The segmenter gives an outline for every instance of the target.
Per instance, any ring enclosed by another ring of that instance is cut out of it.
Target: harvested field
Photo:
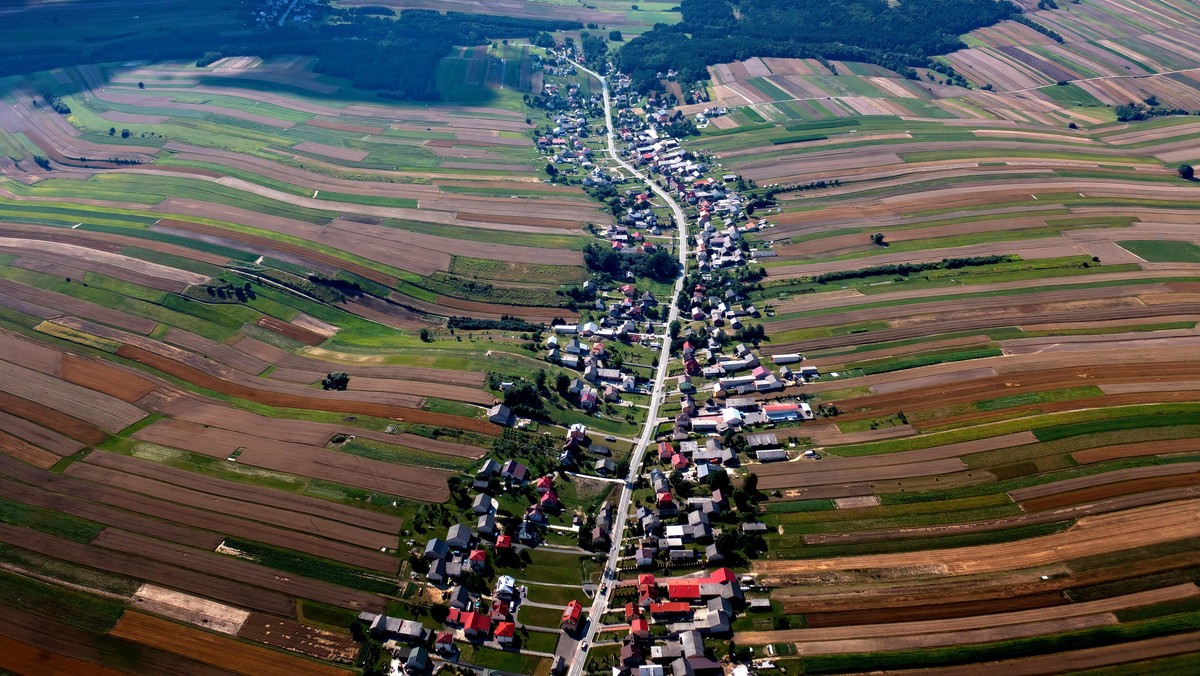
[[[304,123],[308,125],[335,130],[377,135],[383,133],[383,129],[379,127],[375,127],[327,121],[318,119],[311,119]]]
[[[328,662],[352,662],[360,647],[349,635],[337,633],[303,624],[289,619],[273,617],[259,613],[253,613],[242,626],[238,636],[241,638],[276,647]]]
[[[137,556],[190,570],[201,571],[207,575],[235,580],[294,596],[359,611],[382,612],[385,606],[384,598],[352,590],[325,582],[294,576],[285,577],[266,567],[223,555],[184,547],[106,528],[93,542],[93,546]]]
[[[250,615],[248,612],[201,598],[149,584],[141,586],[133,597],[131,606],[139,611],[164,616],[174,620],[198,626],[221,633],[236,636]]]
[[[4,667],[16,673],[31,676],[49,676],[53,674],[77,674],[81,676],[123,676],[126,672],[121,671],[51,652],[43,648],[19,642],[0,635],[0,656],[3,656]]]
[[[46,469],[57,463],[60,457],[3,431],[0,431],[0,453],[41,468]]]
[[[1195,452],[1200,451],[1200,440],[1194,439],[1181,439],[1177,440],[1154,441],[1099,447],[1072,453],[1072,458],[1081,463],[1095,463],[1119,458],[1136,457],[1148,455]]]
[[[258,321],[258,325],[280,335],[308,345],[316,346],[325,341],[327,337],[314,331],[268,316],[262,316]]]
[[[70,455],[84,448],[84,444],[74,440],[22,418],[0,411],[0,429],[7,433],[48,450],[59,456]]]
[[[1067,492],[1021,502],[1022,508],[1032,511],[1039,510],[1057,509],[1069,505],[1103,500],[1122,495],[1151,493],[1177,487],[1194,486],[1200,484],[1200,474],[1186,474],[1175,476],[1164,476],[1135,479]]]
[[[350,671],[254,646],[197,629],[187,627],[133,611],[126,613],[110,633],[119,637],[178,654],[248,676],[293,676],[298,673],[334,676],[347,676]]]

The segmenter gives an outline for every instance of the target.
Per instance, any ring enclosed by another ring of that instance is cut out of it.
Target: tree
[[[140,81],[137,83],[140,90],[145,88],[145,86],[144,82]]]
[[[419,334],[419,339],[423,342],[430,342],[430,336],[428,328],[421,328]]]
[[[545,168],[545,172],[551,177],[556,177],[559,173],[557,169],[553,163],[548,162]]]
[[[1182,178],[1189,181],[1194,180],[1194,168],[1188,164],[1183,164],[1178,167],[1178,175]]]
[[[885,246],[885,238],[884,234],[880,233],[876,233],[871,236],[871,242],[876,245],[881,246]]]
[[[623,41],[623,36],[620,30],[612,30],[609,34],[609,40],[614,42],[618,42]]]
[[[547,379],[547,374],[545,370],[541,369],[540,368],[535,378],[535,384],[539,391],[543,391],[546,389]]]
[[[116,132],[116,131],[115,127],[110,127],[109,131],[108,132],[109,136],[115,136]]]
[[[131,132],[127,129],[122,129],[121,132],[121,137],[126,139],[130,137]]]
[[[555,388],[558,393],[564,396],[568,393],[570,387],[571,379],[569,376],[564,373],[560,373],[556,375]]]
[[[328,390],[334,390],[343,391],[347,389],[349,380],[348,374],[344,372],[331,372],[326,375],[322,382],[323,389]]]

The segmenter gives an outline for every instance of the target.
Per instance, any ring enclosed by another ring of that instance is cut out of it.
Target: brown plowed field
[[[60,351],[38,343],[19,335],[0,329],[0,351],[6,360],[19,364],[26,368],[50,375],[57,375],[59,371],[62,355]],[[8,406],[3,407],[6,411]]]
[[[16,365],[6,361],[0,361],[0,389],[11,394],[32,399],[60,411],[69,413],[110,431],[120,431],[146,416],[143,411],[117,399]]]
[[[1130,670],[1126,673],[1154,673],[1154,667],[1149,664],[1142,665],[1132,664],[1157,658],[1195,652],[1196,646],[1200,644],[1200,632],[1160,637],[1156,638],[1032,657],[951,667],[942,667],[889,672],[898,676],[1040,676],[1046,674],[1075,673],[1112,665],[1130,664]]]
[[[1192,462],[1167,465],[1155,465],[1114,470],[1103,473],[1084,476],[1012,490],[1009,494],[1014,500],[1022,502],[1086,488],[1090,488],[1106,484],[1135,479],[1180,475],[1200,470],[1200,463]]]
[[[253,357],[226,344],[217,342],[210,339],[175,328],[170,328],[163,337],[163,341],[168,343],[205,356],[252,375],[259,375],[268,368],[271,364]]]
[[[0,408],[8,413],[25,419],[88,445],[100,444],[110,436],[101,428],[35,402],[15,396],[6,392],[0,392]]]
[[[5,669],[24,676],[57,676],[61,674],[69,674],[81,676],[126,676],[126,672],[119,671],[99,665],[54,653],[4,637],[0,635],[0,658]]]
[[[246,337],[233,344],[236,349],[276,367],[319,372],[327,372],[334,369],[344,371],[351,376],[430,382],[472,387],[481,387],[484,382],[484,374],[479,372],[421,367],[386,365],[379,363],[350,363],[339,361],[336,353],[325,351],[312,351],[317,353],[330,355],[330,361],[290,353],[271,345]],[[351,358],[359,355],[347,355]]]
[[[124,164],[107,160],[98,160],[87,158],[70,158],[63,154],[58,147],[32,128],[27,127],[24,131],[29,140],[45,152],[48,158],[53,161],[66,166],[107,169],[123,168],[129,166]],[[141,154],[133,154],[129,159],[136,159],[142,162],[149,162],[153,160],[152,156]],[[112,150],[106,150],[111,156]]]
[[[310,674],[316,676],[351,676],[351,671],[237,641],[217,634],[186,626],[140,613],[127,611],[110,633],[113,635],[220,667],[247,676],[295,676],[299,674]]]
[[[1055,312],[1019,318],[1015,316],[987,316],[964,319],[933,321],[922,325],[900,327],[847,335],[776,344],[763,351],[769,354],[776,354],[895,341],[942,333],[968,331],[1037,323],[1068,323],[1081,321],[1142,319],[1167,315],[1200,314],[1200,304],[1183,303],[1172,306],[1139,306],[1093,309],[1081,309],[1075,312]]]
[[[22,503],[75,516],[106,525],[148,535],[152,537],[205,549],[213,549],[224,539],[217,533],[189,528],[138,513],[118,509],[70,495],[55,493],[31,486],[0,478],[0,495]]]
[[[59,456],[70,455],[84,448],[84,444],[74,440],[22,418],[11,415],[0,408],[0,429],[16,437],[43,448]]]
[[[136,237],[106,233],[10,223],[1,223],[0,228],[1,235],[51,242],[59,242],[83,246],[102,251],[118,252],[125,247],[136,247],[170,254],[215,265],[221,265],[227,262],[227,258],[195,249]]]
[[[790,605],[785,608],[786,613],[803,613],[808,627],[813,628],[922,621],[984,615],[1047,607],[1065,604],[1069,602],[1059,591],[1022,596],[974,601],[920,605],[907,605],[883,609],[853,610],[829,612],[796,610]]]
[[[156,385],[150,381],[131,372],[96,360],[82,358],[68,354],[63,356],[61,368],[61,378],[65,381],[115,397],[126,402],[133,403],[155,389]]]
[[[212,226],[183,221],[163,219],[156,223],[161,226],[231,239],[236,241],[261,247],[268,250],[274,250],[341,269],[392,288],[398,284],[399,279],[349,261],[305,247]]]
[[[488,214],[457,212],[458,220],[509,224],[516,225],[525,225],[578,230],[580,226],[579,222],[540,218],[510,216],[498,214]]]
[[[0,453],[23,461],[40,468],[46,469],[57,463],[60,457],[3,431],[0,431]]]
[[[352,435],[446,455],[475,458],[482,457],[486,449],[476,446],[434,439],[407,433],[391,434],[345,425],[338,425],[308,421],[265,417],[231,407],[187,393],[161,391],[142,401],[142,406],[177,419],[235,431],[254,430],[256,436],[282,441],[324,447],[335,434]]]
[[[319,345],[327,339],[327,337],[315,332],[275,318],[265,315],[260,317],[257,323],[260,326],[280,335],[302,343],[306,345],[314,346]]]
[[[337,483],[432,502],[442,502],[448,499],[447,473],[419,467],[381,462],[318,447],[277,441],[181,421],[161,420],[135,433],[134,438],[224,459],[239,448],[245,448],[236,462],[303,476],[323,479]]]
[[[198,491],[315,515],[386,533],[398,533],[404,523],[402,519],[363,509],[358,509],[323,500],[272,489],[213,478],[138,458],[100,451],[93,451],[83,462],[166,482]]]
[[[383,129],[379,127],[333,122],[316,119],[311,119],[303,123],[313,126],[341,131],[346,131],[358,133],[378,135],[383,133]]]
[[[1200,451],[1200,439],[1191,439],[1165,440],[1099,447],[1076,452],[1071,454],[1072,458],[1082,464],[1096,463],[1119,458],[1133,457],[1184,452],[1193,452]]]
[[[1200,474],[1186,474],[1177,476],[1154,477],[1127,481],[1108,485],[1079,490],[1027,501],[1021,503],[1022,508],[1032,511],[1036,510],[1057,509],[1067,505],[1096,501],[1131,494],[1143,493],[1171,488],[1193,486],[1200,484]]]
[[[751,568],[767,583],[785,583],[792,576],[818,572],[854,569],[886,569],[902,574],[906,571],[921,571],[927,575],[935,571],[942,575],[968,575],[1035,567],[1092,555],[1200,536],[1200,500],[1186,500],[1084,518],[1068,531],[1014,542],[919,552],[838,557],[815,560],[784,560],[756,561]]]
[[[188,506],[296,530],[303,540],[310,540],[313,544],[309,551],[324,545],[329,548],[326,557],[394,574],[398,567],[396,558],[377,552],[382,547],[397,548],[397,534],[385,534],[314,516],[191,490],[156,480],[128,474],[87,463],[76,463],[66,470],[68,475],[96,482],[108,486],[160,498],[168,497],[172,501]],[[328,544],[308,535],[329,539]],[[220,529],[220,523],[213,523],[211,528]],[[342,542],[366,549],[344,546]]]
[[[238,634],[240,638],[280,648],[325,661],[332,662],[352,662],[359,648],[358,644],[349,635],[318,628],[288,619],[273,617],[259,613],[254,613],[246,620]]]
[[[432,397],[475,404],[489,407],[497,401],[494,396],[481,390],[445,384],[384,378],[356,377],[351,379],[348,391],[386,392],[423,397]],[[306,371],[284,368],[275,370],[269,375],[270,379],[309,385],[321,382],[327,372]]]
[[[491,436],[496,436],[500,433],[497,427],[485,420],[478,420],[445,414],[422,411],[416,409],[369,402],[344,401],[271,392],[229,382],[203,372],[195,368],[130,345],[124,345],[118,351],[118,355],[134,360],[195,384],[227,395],[280,407],[330,411],[397,419],[415,423],[464,429]]]
[[[817,471],[812,464],[801,462],[787,464],[799,465],[810,470],[806,472],[760,477],[760,486],[763,490],[876,481],[937,475],[968,470],[967,466],[958,457],[894,465],[879,465],[857,469]]]
[[[130,555],[56,538],[39,532],[0,524],[0,542],[9,544],[67,561],[124,575],[219,600],[241,607],[281,615],[295,615],[295,599],[287,595],[157,562],[137,554]]]
[[[1001,613],[942,619],[869,625],[860,625],[758,632],[737,632],[734,638],[739,645],[761,645],[769,643],[796,642],[805,644],[815,642],[847,642],[861,639],[944,634],[951,636],[976,630],[1009,626],[1018,626],[1105,614],[1119,610],[1196,597],[1200,592],[1194,584],[1189,583],[1097,600]],[[858,652],[858,650],[835,650],[832,652]],[[985,642],[964,639],[961,643]],[[886,645],[872,650],[887,650]]]
[[[93,546],[137,556],[253,585],[298,597],[309,599],[357,611],[383,612],[385,605],[384,598],[320,581],[296,576],[282,576],[275,570],[233,557],[185,547],[107,528],[92,542]]]

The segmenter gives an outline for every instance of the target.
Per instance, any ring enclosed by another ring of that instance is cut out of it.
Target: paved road
[[[601,582],[607,583],[606,592],[596,594],[574,655],[570,662],[569,676],[581,676],[587,660],[588,648],[599,628],[599,620],[608,610],[612,583],[615,579],[622,546],[624,527],[632,500],[632,487],[640,474],[642,462],[647,449],[653,442],[654,433],[657,428],[658,411],[664,395],[664,385],[670,360],[669,337],[663,336],[664,348],[659,351],[657,369],[648,410],[647,422],[630,459],[630,467],[617,507],[613,530],[614,536]],[[580,70],[597,78],[602,85],[607,133],[607,151],[614,160],[633,176],[642,180],[672,209],[679,232],[678,251],[681,269],[686,269],[688,245],[688,234],[686,217],[682,208],[669,193],[622,159],[616,150],[609,85],[604,77],[576,62],[572,62]],[[678,318],[679,312],[675,299],[681,291],[684,279],[681,275],[676,282],[672,297],[666,300],[670,308],[665,325],[669,325]]]

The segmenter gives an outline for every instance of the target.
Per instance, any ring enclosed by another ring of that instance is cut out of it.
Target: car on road
[[[606,436],[604,441],[611,442],[615,442],[616,440],[617,439],[613,436]]]

